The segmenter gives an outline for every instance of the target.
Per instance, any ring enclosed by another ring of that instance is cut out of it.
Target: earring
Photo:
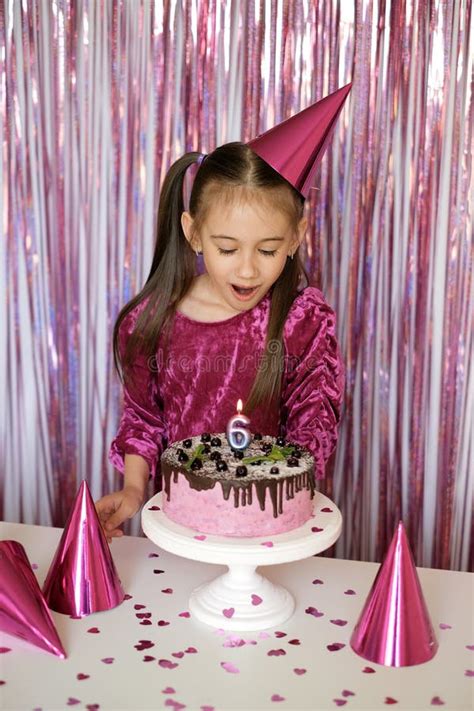
[[[195,250],[196,256],[198,256],[202,254],[203,253],[197,250]]]
[[[292,259],[293,261],[294,255],[294,254],[290,254],[289,256],[291,260]]]

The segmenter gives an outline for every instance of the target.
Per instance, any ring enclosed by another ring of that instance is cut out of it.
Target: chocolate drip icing
[[[162,459],[162,471],[164,486],[164,491],[169,502],[171,493],[171,475],[173,475],[173,482],[177,483],[179,474],[185,477],[191,489],[199,491],[213,489],[218,481],[221,485],[223,497],[227,502],[233,490],[234,507],[251,505],[253,500],[253,488],[254,486],[261,511],[265,510],[266,491],[269,490],[269,495],[272,505],[274,519],[283,512],[283,497],[285,493],[285,499],[290,500],[304,488],[311,491],[311,500],[314,496],[315,486],[314,473],[312,468],[302,473],[292,473],[280,478],[270,474],[268,478],[254,479],[248,477],[241,479],[232,479],[227,472],[215,477],[210,476],[199,470],[195,471],[181,467],[179,463],[174,463],[172,466]]]

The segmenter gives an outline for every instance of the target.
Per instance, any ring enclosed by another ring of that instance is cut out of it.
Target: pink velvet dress
[[[124,454],[139,454],[148,462],[152,476],[160,474],[160,456],[169,443],[206,432],[224,434],[229,418],[235,414],[238,398],[246,402],[259,365],[259,358],[263,352],[268,321],[271,297],[268,293],[255,307],[222,321],[207,323],[193,320],[178,311],[174,316],[170,341],[166,354],[159,340],[156,356],[151,362],[143,358],[137,358],[133,391],[124,387],[124,407],[118,431],[111,445],[109,459],[120,472],[124,471]],[[259,407],[250,414],[250,431],[274,436],[283,435],[287,440],[307,447],[315,458],[315,475],[319,479],[324,477],[326,462],[336,445],[344,384],[344,371],[335,335],[335,316],[319,290],[313,287],[306,287],[296,298],[288,314],[284,329],[285,363],[282,381],[282,393],[279,408]],[[139,313],[140,305],[123,320],[120,335],[121,353]]]

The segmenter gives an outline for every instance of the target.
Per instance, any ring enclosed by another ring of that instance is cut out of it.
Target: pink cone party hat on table
[[[124,594],[107,541],[101,526],[87,483],[83,481],[80,487],[49,570],[43,589],[46,600],[50,608],[58,612],[78,617],[85,616],[95,612],[107,610],[115,607],[123,601]]]
[[[353,650],[362,657],[373,662],[394,667],[417,665],[432,660],[438,647],[403,524],[400,522],[394,535],[385,559],[380,567],[361,614],[353,632],[350,643]]]
[[[315,173],[332,137],[337,119],[353,84],[350,83],[274,127],[247,143],[250,148],[273,168],[306,198],[312,185]]]
[[[0,630],[20,638],[44,650],[64,659],[67,656],[62,645],[55,627],[52,617],[23,547],[19,542],[10,540],[0,541]]]

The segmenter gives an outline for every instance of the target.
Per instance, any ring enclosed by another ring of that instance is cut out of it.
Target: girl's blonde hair
[[[121,378],[133,383],[133,362],[138,352],[151,360],[155,356],[160,333],[165,345],[169,337],[172,319],[177,305],[189,291],[195,275],[195,255],[182,230],[181,215],[184,210],[183,185],[186,171],[202,154],[190,151],[174,163],[168,171],[160,193],[155,249],[149,275],[144,287],[120,312],[114,328],[113,343],[115,365]],[[295,231],[303,215],[304,199],[292,186],[246,145],[240,142],[232,142],[219,147],[207,156],[196,173],[189,201],[189,212],[193,219],[193,230],[199,230],[206,218],[207,212],[215,197],[230,201],[257,193],[260,199],[264,199],[276,209],[286,212]],[[251,391],[245,402],[244,412],[249,413],[259,405],[275,406],[281,394],[281,379],[284,361],[282,333],[288,312],[299,291],[301,279],[309,284],[309,278],[299,256],[299,249],[292,259],[288,258],[281,274],[271,289],[271,306],[264,351]],[[119,349],[119,328],[126,316],[145,300],[146,304],[140,314],[122,356]]]

